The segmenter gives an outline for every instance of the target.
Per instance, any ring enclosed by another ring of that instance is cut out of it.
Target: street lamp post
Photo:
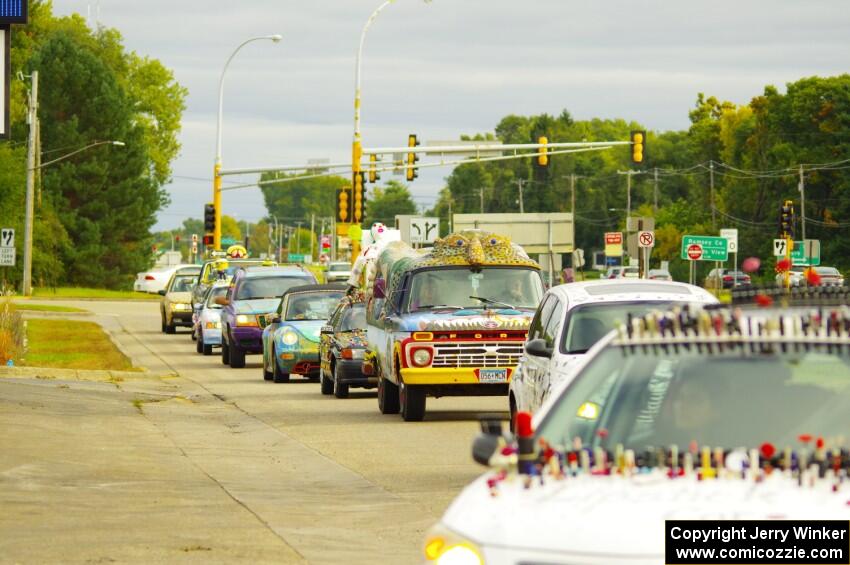
[[[22,292],[23,296],[32,296],[32,245],[34,217],[34,180],[36,171],[50,165],[61,161],[94,147],[106,144],[125,147],[125,142],[112,140],[95,142],[52,160],[36,165],[35,160],[36,147],[32,140],[32,134],[28,153],[27,170],[27,182],[25,220],[24,254],[23,261]],[[38,120],[35,113],[35,103],[31,103],[31,130],[38,130]],[[38,79],[37,71],[34,71],[32,96],[36,101]]]
[[[215,212],[214,245],[215,250],[221,249],[221,218],[222,214],[221,205],[221,140],[223,101],[223,91],[225,74],[232,60],[242,47],[254,41],[265,40],[270,40],[276,43],[281,42],[282,36],[278,34],[254,37],[247,40],[240,44],[230,55],[225,64],[220,77],[217,120],[216,149],[214,171],[213,201]]]

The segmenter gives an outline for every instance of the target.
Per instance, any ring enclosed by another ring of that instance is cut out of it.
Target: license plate
[[[499,369],[480,369],[478,377],[480,383],[506,383],[508,375],[506,367]]]

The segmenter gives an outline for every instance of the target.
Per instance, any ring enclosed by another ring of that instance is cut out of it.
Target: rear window
[[[310,278],[301,276],[297,277],[277,277],[264,277],[248,278],[243,281],[237,293],[236,300],[244,300],[265,299],[280,298],[286,290],[293,287],[313,283],[314,281]]]
[[[346,263],[339,263],[337,264],[332,264],[330,265],[328,270],[331,271],[342,272],[350,270],[350,265]]]
[[[612,280],[612,284],[592,285],[585,287],[586,292],[592,296],[603,296],[611,294],[646,293],[679,294],[693,294],[689,287],[673,285],[641,283],[629,284],[614,284]]]
[[[829,267],[815,267],[815,272],[822,275],[839,275],[839,271],[835,268]]]

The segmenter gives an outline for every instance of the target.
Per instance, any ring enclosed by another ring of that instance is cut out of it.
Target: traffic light
[[[633,131],[630,133],[631,147],[631,159],[633,163],[638,164],[643,163],[646,137],[646,131]]]
[[[353,223],[360,224],[365,216],[365,208],[364,187],[365,173],[360,173],[355,175],[354,180],[355,182],[352,197],[352,217]]]
[[[780,217],[779,228],[780,236],[794,240],[794,232],[795,218],[793,202],[792,200],[785,200],[780,209]]]
[[[380,180],[380,176],[377,171],[377,155],[373,154],[370,154],[369,159],[370,163],[369,172],[369,182],[374,183],[378,180]]]
[[[211,203],[206,203],[204,209],[204,224],[205,232],[211,233],[215,231],[215,206]]]
[[[539,167],[547,167],[549,163],[548,150],[546,146],[548,143],[548,138],[544,136],[540,136],[537,143],[543,146],[538,149],[537,163]]]
[[[343,187],[338,189],[337,190],[337,221],[341,223],[349,223],[351,215],[349,195],[350,187]]]
[[[205,234],[202,240],[205,247],[209,247],[213,245],[214,245],[214,235],[212,234]]]
[[[412,167],[420,160],[416,152],[408,152],[407,156],[406,181],[412,181],[418,177],[418,169]],[[420,145],[417,136],[414,134],[410,134],[408,140],[408,147],[414,148]]]

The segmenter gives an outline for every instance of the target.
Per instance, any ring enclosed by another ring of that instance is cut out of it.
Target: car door
[[[534,400],[537,396],[536,387],[538,374],[544,367],[544,361],[548,362],[550,360],[530,355],[523,350],[516,377],[521,381],[516,389],[518,394],[516,399],[518,410],[534,410],[536,406]],[[526,342],[543,337],[543,329],[544,329],[554,308],[558,301],[552,294],[547,294],[534,316],[530,325]]]
[[[535,395],[533,402],[533,410],[537,410],[547,398],[552,385],[555,379],[556,366],[558,358],[556,348],[565,313],[565,306],[557,297],[553,296],[554,306],[548,319],[542,331],[542,338],[546,342],[546,346],[554,352],[550,359],[538,358],[540,362],[539,369],[536,374]]]
[[[326,324],[334,329],[334,334],[321,333],[320,338],[320,363],[325,371],[330,371],[330,363],[333,352],[333,339],[346,310],[350,307],[346,301],[342,301],[331,315]]]

